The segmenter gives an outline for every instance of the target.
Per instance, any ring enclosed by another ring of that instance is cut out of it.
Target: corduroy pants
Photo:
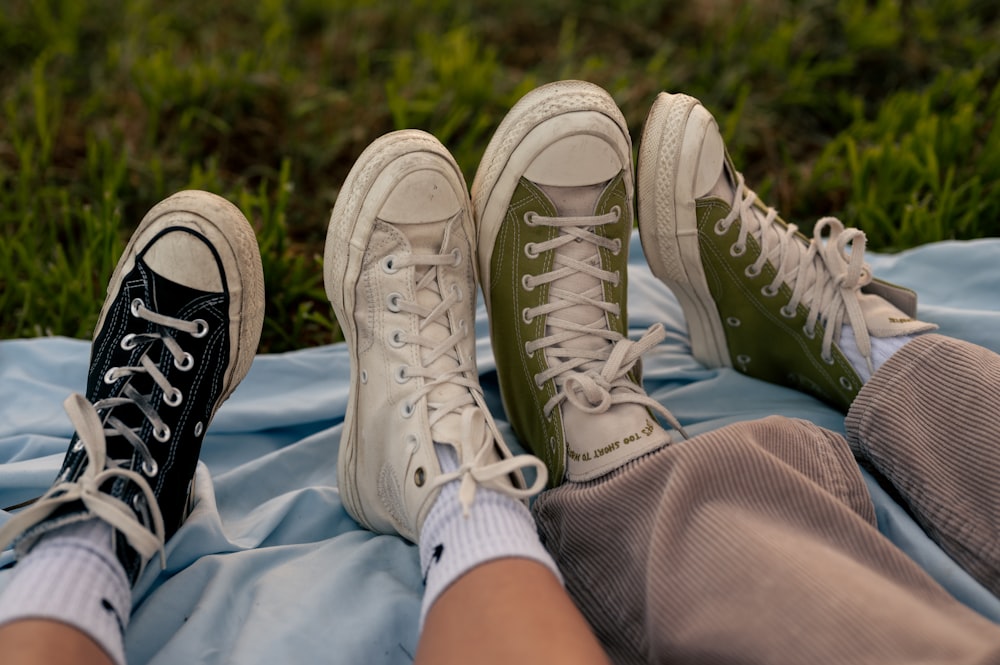
[[[979,347],[938,335],[924,335],[907,344],[880,369],[859,394],[846,417],[847,438],[804,421],[775,417],[731,425],[661,449],[589,484],[568,483],[544,493],[534,504],[540,532],[563,572],[569,590],[615,663],[782,664],[1000,663],[1000,627],[959,603],[876,529],[874,508],[858,468],[858,460],[890,483],[902,504],[941,547],[990,591],[1000,592],[1000,356]]]

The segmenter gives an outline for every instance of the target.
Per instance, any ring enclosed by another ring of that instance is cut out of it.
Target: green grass
[[[153,203],[179,189],[198,186],[228,197],[243,209],[259,233],[269,297],[261,350],[273,352],[336,341],[340,335],[322,287],[321,255],[329,212],[352,162],[375,137],[394,129],[414,126],[434,133],[451,148],[470,181],[493,130],[514,101],[536,85],[564,78],[583,78],[604,86],[618,100],[637,142],[648,105],[659,90],[682,91],[700,98],[718,118],[733,157],[751,185],[789,219],[808,227],[819,215],[834,214],[867,232],[873,250],[892,251],[943,239],[1000,236],[1000,10],[989,0],[790,0],[663,2],[641,0],[508,2],[504,0],[386,2],[334,0],[193,1],[111,0],[6,0],[0,17],[0,338],[46,334],[90,337],[108,276],[131,229]]]

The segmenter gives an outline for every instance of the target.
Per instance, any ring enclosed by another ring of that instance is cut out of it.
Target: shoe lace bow
[[[871,268],[864,260],[866,237],[859,229],[847,229],[836,217],[823,217],[815,223],[812,238],[806,241],[795,224],[781,224],[774,207],[758,208],[759,199],[753,191],[746,187],[742,175],[737,173],[737,185],[730,213],[717,223],[717,232],[725,234],[738,218],[741,222],[738,237],[731,250],[735,257],[746,252],[748,236],[752,235],[760,245],[760,256],[747,269],[747,275],[756,276],[763,271],[765,263],[770,262],[775,270],[775,277],[764,289],[765,296],[777,295],[782,283],[791,287],[791,297],[781,312],[786,316],[792,317],[801,303],[808,311],[804,332],[810,336],[814,335],[817,322],[825,327],[821,348],[823,361],[833,362],[831,347],[845,320],[853,328],[859,350],[872,372],[871,341],[859,298],[860,290],[872,280]]]

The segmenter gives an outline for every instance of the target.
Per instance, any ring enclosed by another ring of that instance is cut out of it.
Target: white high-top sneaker
[[[540,87],[519,100],[502,122],[488,146],[472,187],[479,235],[478,250],[480,279],[490,316],[491,333],[503,400],[508,418],[521,441],[548,464],[550,484],[593,479],[670,442],[671,438],[652,413],[660,412],[678,431],[681,427],[665,408],[647,395],[641,387],[639,356],[665,338],[662,326],[653,326],[637,341],[629,340],[626,309],[628,249],[633,217],[633,182],[631,141],[625,121],[611,97],[597,86],[579,81],[565,81]]]
[[[364,151],[348,175],[332,213],[325,252],[324,284],[352,354],[351,389],[338,458],[338,482],[344,507],[359,523],[376,532],[397,533],[416,543],[424,520],[443,483],[460,478],[460,499],[467,510],[472,505],[477,485],[490,488],[526,500],[546,483],[544,464],[529,455],[513,457],[491,419],[479,384],[475,358],[475,268],[472,258],[473,223],[465,181],[451,154],[435,137],[417,130],[403,130],[381,137]],[[459,460],[459,470],[443,474],[434,444],[452,446]],[[521,470],[531,466],[539,471],[532,489],[527,487]]]

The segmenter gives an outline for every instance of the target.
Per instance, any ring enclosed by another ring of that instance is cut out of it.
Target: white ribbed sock
[[[131,612],[131,592],[129,583],[112,547],[112,527],[103,521],[92,519],[59,528],[42,537],[13,569],[10,582],[0,598],[0,625],[21,619],[50,619],[70,625],[88,635],[119,665],[125,665],[124,633]]]
[[[844,324],[841,330],[840,339],[838,343],[841,351],[850,362],[858,373],[863,382],[867,382],[872,376],[865,359],[858,348],[855,335],[851,326]],[[895,337],[879,338],[871,337],[871,359],[875,371],[896,352],[915,337],[914,335],[902,335]]]
[[[546,566],[562,581],[561,576],[554,561],[539,540],[535,523],[528,508],[521,502],[497,491],[479,487],[476,492],[469,516],[464,516],[458,497],[458,479],[443,486],[421,529],[419,547],[421,568],[424,572],[426,588],[423,599],[420,621],[421,627],[429,609],[445,589],[476,566],[500,558],[523,558],[536,561]],[[449,446],[434,444],[444,472],[455,471],[458,467],[457,453]]]

